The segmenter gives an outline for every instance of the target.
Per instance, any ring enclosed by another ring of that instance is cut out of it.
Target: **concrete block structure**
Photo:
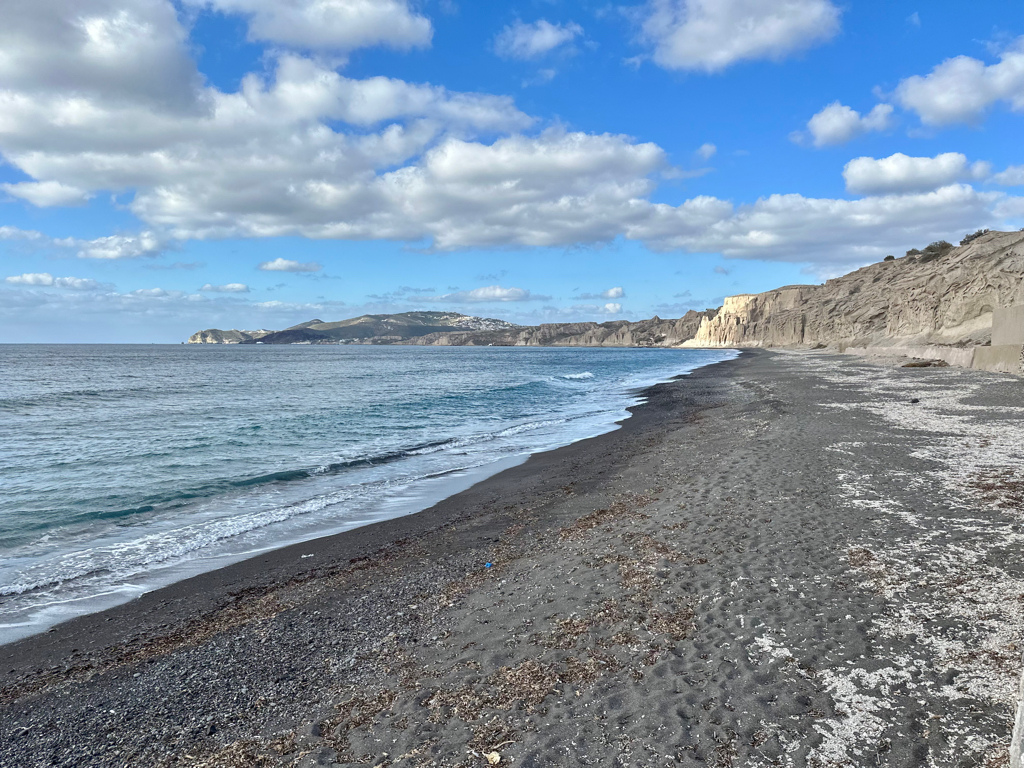
[[[985,370],[1020,374],[1024,372],[1024,303],[993,310],[991,346],[975,348],[972,367]]]

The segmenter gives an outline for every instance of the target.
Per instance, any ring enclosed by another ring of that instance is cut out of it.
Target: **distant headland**
[[[688,312],[680,319],[567,323],[520,326],[500,320],[445,312],[413,312],[389,315],[369,315],[327,324],[317,319],[280,331],[202,330],[188,339],[190,344],[409,344],[446,346],[729,347],[826,348],[845,353],[902,356],[939,360],[951,365],[1015,373],[1024,372],[1024,232],[980,231],[965,236],[958,247],[941,240],[897,258],[893,256],[820,285],[788,286],[762,293],[727,297],[721,308]]]

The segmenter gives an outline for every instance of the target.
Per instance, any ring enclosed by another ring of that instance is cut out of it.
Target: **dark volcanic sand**
[[[1024,629],[1024,387],[1019,379],[956,369],[902,369],[825,355],[756,352],[655,388],[619,431],[538,456],[420,514],[277,551],[158,591],[111,611],[75,620],[35,638],[0,648],[0,766],[488,765],[486,754],[522,766],[1004,766]]]

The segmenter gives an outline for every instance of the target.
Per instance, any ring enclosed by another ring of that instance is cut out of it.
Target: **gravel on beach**
[[[1005,767],[1024,641],[1024,387],[1018,378],[952,368],[906,368],[820,353],[750,351],[648,391],[646,401],[614,432],[535,457],[421,513],[283,549],[161,589],[110,611],[73,620],[42,635],[0,648],[0,766],[537,766]]]

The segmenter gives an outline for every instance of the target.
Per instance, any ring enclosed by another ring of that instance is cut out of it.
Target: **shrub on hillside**
[[[964,236],[960,243],[960,247],[966,245],[990,231],[989,229],[979,229],[972,234],[968,234]]]
[[[952,249],[953,245],[946,241],[936,241],[928,245],[923,251],[919,260],[922,264],[942,257]]]

